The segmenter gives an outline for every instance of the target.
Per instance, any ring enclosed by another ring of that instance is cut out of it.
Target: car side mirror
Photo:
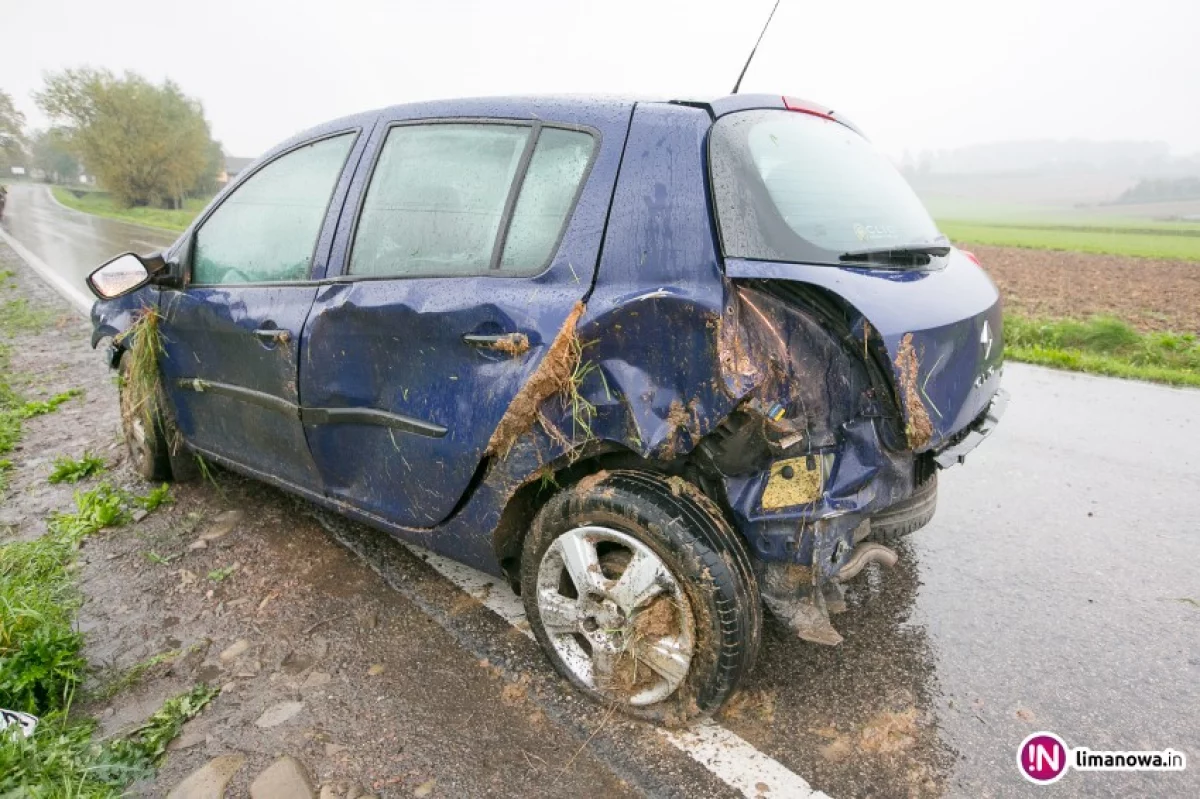
[[[133,253],[126,253],[116,257],[95,270],[87,277],[86,282],[93,294],[102,300],[111,300],[131,293],[143,287],[151,281],[153,274],[142,258]]]

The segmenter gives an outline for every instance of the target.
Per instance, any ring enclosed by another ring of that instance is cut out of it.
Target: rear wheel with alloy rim
[[[751,666],[758,646],[761,611],[757,589],[744,547],[715,506],[690,485],[641,472],[613,472],[556,495],[541,509],[526,540],[522,562],[522,592],[528,617],[536,636],[557,669],[586,694],[635,716],[651,720],[676,721],[716,710]]]

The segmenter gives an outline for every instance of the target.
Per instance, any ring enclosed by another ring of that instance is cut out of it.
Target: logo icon
[[[990,330],[990,323],[985,319],[980,334],[980,344],[983,349],[985,362],[989,358],[993,343],[993,337]]]
[[[1022,773],[1030,782],[1040,785],[1046,785],[1056,782],[1066,773],[1069,765],[1068,761],[1070,750],[1063,739],[1053,732],[1041,731],[1026,737],[1019,747],[1017,754],[1018,766]]]
[[[869,233],[866,227],[860,223],[856,223],[853,227],[854,233],[859,241],[866,241],[868,237]]]

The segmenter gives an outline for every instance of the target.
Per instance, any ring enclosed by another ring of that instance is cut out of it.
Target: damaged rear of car
[[[823,108],[784,98],[785,110],[738,111],[715,121],[709,147],[713,195],[734,316],[723,349],[735,378],[752,381],[747,407],[759,409],[768,442],[755,468],[718,463],[743,529],[758,530],[763,541],[762,589],[765,602],[806,640],[835,645],[842,639],[829,623],[829,610],[844,608],[841,585],[873,560],[892,565],[897,557],[884,543],[920,528],[932,518],[936,506],[937,468],[959,461],[1003,412],[1003,394],[998,394],[1002,356],[1000,302],[995,288],[971,255],[953,249],[895,168],[851,126]]]
[[[850,125],[821,107],[777,96],[741,95],[710,101],[637,102],[613,99],[493,98],[400,106],[329,123],[278,147],[229,187],[170,251],[150,261],[125,256],[93,274],[95,339],[114,336],[110,363],[128,370],[135,318],[154,321],[159,386],[123,418],[128,443],[147,478],[182,477],[185,449],[505,579],[522,595],[532,630],[556,668],[583,692],[645,719],[674,720],[717,710],[755,662],[763,603],[808,641],[839,643],[829,614],[842,606],[842,586],[869,564],[895,562],[887,543],[928,523],[936,506],[938,469],[957,463],[991,431],[1003,407],[1001,315],[997,291],[973,257],[950,246],[893,167]]]

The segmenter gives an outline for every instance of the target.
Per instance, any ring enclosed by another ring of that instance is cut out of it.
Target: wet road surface
[[[1013,400],[996,434],[960,466],[942,473],[939,515],[901,548],[901,563],[891,571],[870,570],[856,580],[848,595],[849,612],[834,619],[847,642],[833,650],[797,642],[768,617],[759,664],[721,723],[831,797],[948,794],[954,796],[1200,795],[1200,575],[1200,392],[1009,365],[1004,380]],[[15,186],[5,229],[39,257],[77,279],[110,254],[162,246],[171,235],[79,215],[56,206],[40,187]],[[1025,784],[1015,766],[1017,745],[1038,729],[1056,732],[1071,745],[1100,749],[1185,751],[1192,759],[1187,772],[1162,774],[1074,773],[1047,789]],[[659,774],[641,786],[666,785],[673,749],[647,749],[622,729],[593,742],[600,754]],[[382,574],[409,569],[412,556],[386,538],[353,526],[338,535]],[[459,629],[465,622],[440,614],[458,644],[478,653],[530,652],[495,621]]]
[[[118,254],[129,251],[145,254],[168,247],[178,237],[175,233],[131,224],[70,210],[55,201],[48,187],[41,184],[14,183],[9,185],[9,196],[1,229],[84,294],[88,294],[84,281],[87,275],[103,262]]]

